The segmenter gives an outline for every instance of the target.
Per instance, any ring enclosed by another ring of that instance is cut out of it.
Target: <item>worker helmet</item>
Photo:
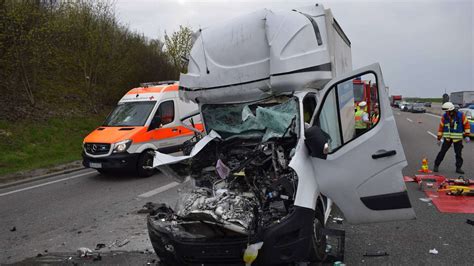
[[[442,106],[442,110],[445,111],[453,111],[455,108],[456,107],[452,104],[454,103],[449,102],[445,102]]]
[[[360,107],[364,107],[368,104],[364,101],[361,101],[358,105]]]

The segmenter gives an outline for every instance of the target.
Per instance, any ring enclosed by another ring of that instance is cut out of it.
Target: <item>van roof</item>
[[[177,82],[171,85],[160,85],[152,86],[140,87],[134,88],[127,92],[127,95],[132,94],[154,93],[161,93],[165,92],[178,91],[178,88],[179,86]]]

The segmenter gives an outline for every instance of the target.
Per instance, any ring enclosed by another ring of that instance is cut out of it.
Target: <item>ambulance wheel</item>
[[[310,252],[310,260],[312,261],[321,262],[325,260],[327,256],[326,250],[327,240],[325,234],[324,236],[321,230],[325,228],[324,221],[324,216],[323,211],[319,205],[316,209],[316,214],[313,223],[312,246]]]
[[[139,159],[138,157],[137,170],[138,176],[143,177],[149,177],[155,174],[156,170],[155,168],[150,169],[142,168],[145,166],[152,166],[153,164],[153,153],[148,152],[151,150],[146,150],[140,154]]]

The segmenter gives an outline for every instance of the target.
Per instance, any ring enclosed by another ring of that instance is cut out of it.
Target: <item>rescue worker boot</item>
[[[438,165],[434,165],[433,170],[433,172],[438,172],[439,171],[438,167],[440,167]]]
[[[465,173],[461,168],[456,168],[456,173],[462,174],[466,174]]]

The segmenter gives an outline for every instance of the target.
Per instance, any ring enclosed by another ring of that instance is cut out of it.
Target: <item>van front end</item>
[[[126,150],[131,146],[132,140],[119,141],[121,142],[111,144],[107,143],[85,142],[83,145],[83,149],[82,156],[83,160],[82,164],[88,168],[92,168],[103,171],[118,169],[133,171],[136,169],[139,157],[139,154],[135,153],[130,153]]]

